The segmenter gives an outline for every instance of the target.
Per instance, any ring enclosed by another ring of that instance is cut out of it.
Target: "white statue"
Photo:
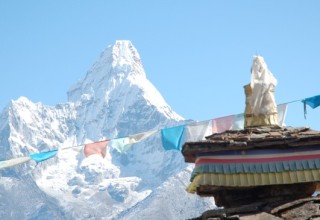
[[[254,56],[252,65],[251,70],[251,83],[245,87],[246,97],[246,107],[245,114],[246,116],[245,127],[258,126],[269,126],[278,125],[277,112],[277,106],[275,100],[274,94],[274,90],[277,84],[277,80],[273,75],[268,69],[263,57],[259,56]]]

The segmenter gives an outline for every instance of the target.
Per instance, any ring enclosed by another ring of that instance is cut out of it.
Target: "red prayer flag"
[[[108,141],[106,139],[105,141],[95,142],[96,143],[85,144],[84,151],[84,155],[87,157],[94,154],[99,154],[104,158],[106,154],[106,149]]]
[[[228,130],[232,129],[234,121],[234,115],[229,115],[231,116],[227,116],[215,119],[212,120],[212,132],[215,133],[220,133],[225,131]]]

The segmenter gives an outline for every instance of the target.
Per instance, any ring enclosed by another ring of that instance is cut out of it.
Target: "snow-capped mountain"
[[[185,219],[199,216],[203,211],[214,207],[214,201],[189,194],[184,190],[189,181],[192,166],[185,163],[179,151],[165,151],[162,146],[159,132],[143,141],[132,146],[127,154],[121,154],[108,146],[105,159],[98,155],[84,157],[81,144],[89,142],[120,137],[183,123],[183,118],[173,111],[153,85],[147,79],[139,54],[130,41],[117,41],[105,49],[98,60],[87,73],[84,79],[72,86],[68,92],[68,102],[53,106],[46,106],[40,103],[34,103],[23,97],[11,102],[0,114],[0,160],[10,159],[53,149],[61,149],[56,157],[37,165],[31,162],[10,169],[0,170],[0,219],[168,219]]]

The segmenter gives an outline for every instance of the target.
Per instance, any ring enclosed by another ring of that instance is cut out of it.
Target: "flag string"
[[[203,123],[205,127],[207,122],[209,127],[210,122],[221,119],[243,114],[244,113],[239,114],[231,115],[200,121],[194,121],[190,122],[180,125],[169,127],[162,128],[139,133],[127,136],[119,137],[108,139],[101,140],[89,143],[75,145],[75,146],[62,147],[57,149],[52,149],[48,151],[31,154],[29,156],[0,161],[0,169],[14,166],[28,161],[37,158],[36,161],[38,163],[51,158],[55,156],[59,150],[65,150],[80,147],[85,147],[91,145],[100,145],[104,143],[108,144],[110,142],[112,148],[116,149],[121,153],[126,153],[127,150],[130,149],[131,145],[139,142],[149,137],[158,132],[161,132],[162,145],[167,144],[171,145],[168,147],[163,146],[165,150],[181,150],[181,145],[183,144],[182,137],[185,131],[185,127],[191,126],[195,126]],[[307,103],[309,105],[313,108],[320,106],[320,95],[315,96],[291,101],[280,104],[277,106],[285,105],[297,102],[302,102],[305,107]]]

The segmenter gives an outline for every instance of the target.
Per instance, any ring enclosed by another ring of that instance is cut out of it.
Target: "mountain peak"
[[[101,54],[99,58],[93,65],[89,71],[87,72],[86,77],[82,80],[77,82],[68,92],[68,97],[69,101],[76,102],[82,99],[87,99],[99,90],[99,93],[105,93],[105,89],[116,86],[114,84],[121,82],[125,79],[129,77],[140,78],[146,78],[146,77],[139,54],[131,42],[127,40],[118,40],[113,44],[109,45]]]
[[[91,139],[107,135],[113,137],[120,135],[125,135],[129,132],[138,132],[129,128],[125,131],[117,131],[117,127],[123,127],[118,124],[124,117],[129,122],[136,125],[143,122],[136,121],[157,113],[163,117],[163,121],[167,120],[179,121],[184,119],[174,112],[166,102],[158,91],[147,78],[138,52],[130,41],[122,40],[118,40],[113,44],[108,46],[101,54],[98,60],[87,73],[84,79],[75,84],[68,92],[68,100],[76,104],[79,108],[78,114],[82,116],[87,115],[83,120],[84,124],[78,126],[90,130],[94,130],[85,126],[93,125],[93,123],[101,115],[99,125],[105,133],[101,134],[94,134],[88,135]],[[158,125],[154,123],[145,126],[145,129],[151,129]],[[110,129],[103,129],[107,124]],[[84,112],[90,112],[90,117]]]
[[[122,65],[127,63],[131,63],[133,62],[142,64],[141,63],[141,61],[140,56],[136,49],[131,42],[132,41],[126,40],[117,40],[113,45],[109,45],[108,48],[110,47],[112,48],[112,52],[114,64]]]

